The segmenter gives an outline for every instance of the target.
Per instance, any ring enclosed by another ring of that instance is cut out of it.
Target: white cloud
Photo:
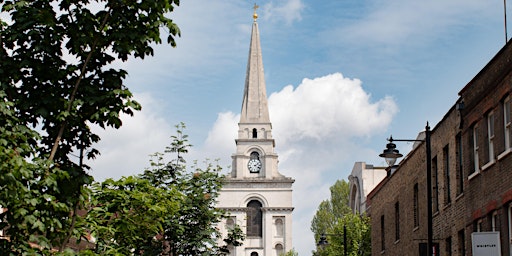
[[[162,152],[170,142],[170,137],[174,129],[160,116],[156,110],[159,105],[157,100],[147,93],[133,97],[143,106],[142,111],[136,112],[134,116],[122,115],[123,126],[119,129],[108,128],[104,130],[99,127],[92,127],[93,131],[100,136],[101,140],[96,146],[102,154],[94,160],[88,163],[92,168],[91,173],[98,182],[107,178],[118,178],[143,172],[144,168],[149,167],[149,155],[158,152]]]
[[[391,98],[387,97],[374,103],[370,102],[371,96],[363,90],[360,80],[345,78],[340,72],[322,77],[313,79],[304,79],[301,84],[294,90],[291,85],[276,93],[272,94],[269,98],[269,106],[274,126],[275,137],[279,138],[281,143],[286,143],[290,141],[299,141],[311,139],[323,141],[342,136],[347,138],[368,136],[374,133],[376,129],[388,124],[397,110],[397,106]]]
[[[191,153],[192,159],[201,160],[207,158],[213,160],[219,159],[219,164],[227,171],[230,171],[231,161],[230,157],[236,150],[234,139],[235,141],[238,129],[237,124],[240,118],[240,116],[231,112],[219,113],[217,119],[208,133],[208,136],[202,147],[193,147]]]
[[[312,79],[303,79],[302,83],[295,88],[287,86],[280,91],[269,95],[269,105],[274,137],[276,141],[276,150],[279,155],[281,172],[286,175],[295,178],[294,191],[294,245],[301,252],[311,251],[314,247],[313,235],[309,230],[310,223],[320,202],[328,198],[329,194],[329,188],[335,181],[331,178],[343,179],[347,177],[351,170],[346,167],[352,166],[355,161],[367,161],[374,158],[377,154],[363,142],[373,135],[382,133],[391,122],[398,109],[393,99],[389,97],[373,101],[370,94],[363,90],[361,80],[345,78],[340,72]]]
[[[273,132],[276,143],[276,151],[279,156],[279,168],[280,172],[295,179],[294,190],[294,244],[297,250],[303,252],[312,251],[314,239],[308,228],[319,203],[329,197],[329,188],[334,182],[331,177],[346,178],[351,169],[342,169],[353,165],[355,158],[366,160],[378,154],[372,150],[364,147],[364,139],[381,132],[387,127],[398,110],[394,101],[388,97],[372,102],[371,96],[362,89],[361,80],[345,78],[340,72],[313,79],[305,79],[295,89],[290,85],[277,92],[271,94],[269,98],[269,109],[273,126]],[[224,158],[224,167],[231,160],[230,156],[235,152],[235,139],[239,116],[231,112],[220,113],[212,128],[204,145],[200,150],[202,154]],[[355,137],[358,142],[352,142]]]

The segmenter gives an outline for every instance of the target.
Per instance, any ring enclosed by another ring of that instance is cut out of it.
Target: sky
[[[163,151],[175,133],[175,125],[184,121],[193,148],[188,156],[190,165],[193,160],[218,159],[226,172],[230,170],[231,156],[234,152],[243,93],[254,3],[259,4],[258,19],[270,114],[281,173],[295,179],[293,187],[293,247],[301,255],[310,255],[316,244],[309,226],[320,202],[329,198],[329,188],[338,179],[347,179],[356,161],[385,167],[385,161],[378,157],[391,134],[398,139],[414,139],[428,122],[433,128],[455,103],[459,92],[491,59],[505,44],[504,2],[500,0],[430,0],[327,0],[317,1],[295,0],[227,0],[221,1],[185,0],[169,15],[179,26],[182,32],[175,49],[166,44],[155,46],[154,56],[139,60],[133,59],[116,65],[128,71],[127,85],[143,108],[132,117],[123,116],[123,126],[119,129],[96,130],[103,140],[96,147],[102,155],[88,162],[97,181],[141,173],[149,164],[150,154]],[[400,153],[407,153],[413,145],[397,144]],[[507,14],[512,12],[512,7],[507,6]]]

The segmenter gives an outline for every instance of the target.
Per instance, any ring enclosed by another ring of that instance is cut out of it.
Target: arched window
[[[256,152],[251,152],[250,156],[250,160],[251,159],[259,160],[259,154]]]
[[[352,189],[350,194],[351,198],[350,199],[350,206],[352,207],[354,215],[356,213],[360,213],[360,203],[358,199],[359,199],[358,189],[356,184],[353,184]],[[357,179],[356,180],[357,182]]]
[[[259,201],[255,200],[253,200],[248,203],[247,208],[247,236],[258,237],[262,237],[262,205]]]
[[[276,253],[277,255],[281,255],[284,251],[283,245],[281,244],[277,244],[275,247]]]
[[[252,138],[257,138],[257,129],[255,128],[253,128],[252,133]]]
[[[258,256],[258,253],[257,252],[253,252],[249,255],[252,256]]]

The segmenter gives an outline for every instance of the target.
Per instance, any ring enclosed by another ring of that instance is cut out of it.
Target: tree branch
[[[92,57],[92,55],[96,48],[99,39],[97,36],[91,47],[91,50],[88,55],[84,63],[79,77],[74,86],[74,88],[69,100],[69,103],[66,111],[71,112],[72,105],[74,101],[78,88],[82,80],[85,75],[87,65]],[[58,147],[68,121],[64,121],[61,125],[50,154],[49,160],[53,160],[57,151]],[[101,32],[104,28],[110,15],[110,10],[106,12],[99,30]]]

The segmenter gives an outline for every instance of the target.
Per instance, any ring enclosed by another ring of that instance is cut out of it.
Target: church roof
[[[270,123],[266,90],[263,65],[258,26],[255,15],[252,27],[252,31],[247,68],[244,93],[243,98],[240,123]]]

